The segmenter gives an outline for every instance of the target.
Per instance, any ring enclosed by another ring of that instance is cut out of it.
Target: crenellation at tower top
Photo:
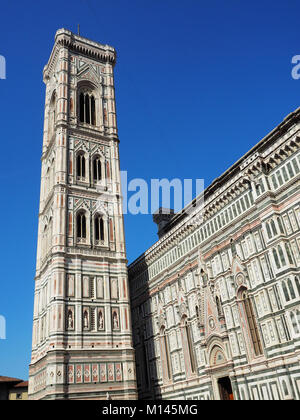
[[[80,35],[77,35],[70,31],[66,29],[62,28],[57,31],[55,35],[55,42],[48,62],[45,66],[43,71],[45,83],[53,68],[53,64],[56,60],[56,55],[60,47],[65,47],[74,53],[102,63],[108,63],[114,66],[116,62],[116,52],[113,46],[92,41]]]

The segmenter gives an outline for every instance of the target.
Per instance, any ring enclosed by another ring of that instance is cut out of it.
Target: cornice
[[[119,143],[120,142],[118,137],[116,134],[110,135],[105,134],[101,133],[97,130],[92,130],[88,131],[80,126],[74,127],[70,126],[68,131],[69,137],[75,137],[79,139],[91,141],[99,142],[100,144],[107,145],[107,143],[112,141],[115,142]]]
[[[35,281],[39,281],[51,267],[54,260],[58,258],[62,258],[61,264],[65,264],[68,259],[75,259],[88,260],[92,262],[112,264],[113,266],[122,265],[126,267],[127,261],[126,253],[118,251],[118,252],[110,250],[109,248],[101,249],[96,248],[90,245],[84,248],[82,247],[79,248],[74,246],[60,245],[58,246],[54,246],[51,248],[61,248],[54,250],[49,250],[47,254],[41,262],[40,266],[36,273]],[[124,267],[124,276],[126,270]]]
[[[230,199],[239,195],[249,188],[249,184],[257,174],[268,171],[278,165],[284,160],[298,149],[300,144],[300,129],[299,125],[300,117],[300,108],[290,114],[273,130],[219,177],[214,180],[211,185],[204,190],[205,207],[204,214],[204,222],[228,204]],[[159,258],[165,248],[173,246],[175,242],[184,237],[199,226],[189,225],[190,217],[187,217],[188,212],[200,195],[173,217],[169,223],[169,229],[165,235],[161,238],[139,257],[129,265],[128,270],[132,270],[143,261],[147,264]]]
[[[108,135],[104,135],[95,130],[92,132],[88,132],[80,127],[76,128],[72,127],[71,128],[66,124],[56,124],[55,131],[51,139],[46,148],[42,154],[41,159],[42,161],[47,159],[53,150],[53,147],[55,144],[57,128],[60,126],[67,130],[68,140],[71,136],[79,140],[89,141],[92,142],[97,143],[104,146],[108,146],[110,142],[114,142],[118,144],[120,143],[118,136],[114,135],[110,136]]]

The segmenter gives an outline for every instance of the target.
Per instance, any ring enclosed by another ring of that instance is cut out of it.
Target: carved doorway
[[[220,398],[220,400],[234,400],[233,393],[232,389],[231,382],[228,376],[226,376],[218,379],[218,383]]]

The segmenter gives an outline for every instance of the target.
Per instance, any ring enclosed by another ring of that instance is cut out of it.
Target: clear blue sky
[[[206,186],[224,171],[280,122],[289,113],[300,105],[300,82],[291,78],[291,57],[300,53],[299,2],[216,0],[207,2],[199,0],[111,0],[107,1],[83,0],[41,2],[20,0],[1,4],[0,20],[0,55],[5,56],[7,63],[7,80],[0,80],[0,133],[1,143],[0,168],[2,204],[1,209],[1,274],[0,313],[7,319],[7,340],[0,340],[0,375],[27,378],[31,344],[33,299],[40,179],[40,164],[44,99],[44,86],[42,80],[42,70],[48,59],[53,43],[56,30],[63,27],[75,31],[79,22],[82,36],[116,47],[118,54],[115,76],[120,145],[121,169],[127,170],[130,178],[204,178]],[[128,259],[132,261],[156,241],[156,228],[150,215],[144,216],[125,216],[125,223]]]

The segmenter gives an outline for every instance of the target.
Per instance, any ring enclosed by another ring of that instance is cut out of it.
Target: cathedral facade
[[[166,211],[155,213],[154,220],[159,226],[159,240],[139,258],[129,265],[129,273],[134,347],[136,351],[137,384],[140,399],[241,400],[277,400],[300,399],[300,150],[300,108],[289,115],[269,134],[204,190],[204,208],[199,207],[192,202],[179,213],[166,215]]]
[[[66,29],[57,30],[53,50],[43,73],[46,91],[38,236],[33,325],[32,354],[29,372],[29,399],[136,399],[135,362],[131,331],[131,320],[121,198],[119,159],[119,143],[116,119],[113,71],[116,59],[115,48],[94,42],[74,34]]]

